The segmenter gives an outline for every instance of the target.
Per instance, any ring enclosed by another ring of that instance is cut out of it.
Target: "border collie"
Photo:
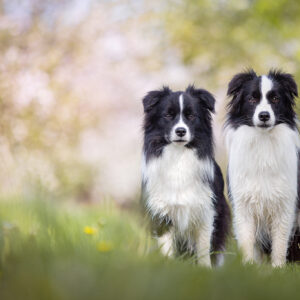
[[[223,194],[224,184],[221,171],[214,159],[214,149],[211,114],[214,110],[215,99],[208,91],[190,86],[184,91],[173,92],[167,86],[161,90],[149,92],[143,99],[145,117],[144,122],[144,134],[142,196],[144,206],[151,220],[152,233],[157,239],[163,253],[169,256],[181,254],[195,254],[199,264],[211,267],[211,257],[216,265],[222,265],[226,237],[228,233],[230,220],[229,209]]]
[[[268,75],[258,76],[251,70],[247,72],[235,75],[229,84],[227,94],[232,98],[228,106],[227,120],[225,126],[226,142],[229,156],[227,177],[229,196],[233,207],[234,231],[245,262],[260,262],[264,253],[270,254],[272,266],[283,266],[286,262],[286,258],[292,261],[300,258],[298,246],[294,247],[297,240],[295,234],[298,209],[297,205],[298,193],[298,159],[299,135],[296,124],[296,116],[294,110],[295,99],[298,95],[296,83],[291,75],[276,70],[270,71]]]

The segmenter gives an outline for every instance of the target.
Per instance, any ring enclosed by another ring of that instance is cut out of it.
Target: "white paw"
[[[284,261],[272,261],[272,267],[277,268],[281,268],[285,266],[286,262]]]

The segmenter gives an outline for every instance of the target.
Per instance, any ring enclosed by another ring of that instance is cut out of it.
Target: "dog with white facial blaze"
[[[228,94],[231,98],[228,108],[227,118],[225,126],[226,142],[229,156],[227,177],[229,197],[232,203],[234,232],[245,262],[260,262],[264,254],[270,255],[273,267],[282,266],[288,261],[300,260],[299,246],[299,226],[297,222],[299,211],[298,195],[299,191],[298,186],[299,180],[298,167],[299,135],[296,124],[296,115],[294,111],[295,99],[298,95],[297,86],[291,75],[280,71],[270,71],[268,75],[258,76],[251,70],[246,72],[235,75],[228,86]]]
[[[144,136],[142,182],[142,197],[143,205],[150,218],[152,234],[157,238],[161,250],[165,255],[172,256],[187,254],[195,255],[199,264],[211,267],[211,261],[217,265],[222,265],[226,239],[229,230],[230,218],[229,208],[223,195],[224,183],[221,171],[214,159],[214,148],[211,115],[214,111],[215,99],[208,91],[190,86],[183,92],[173,92],[167,87],[157,91],[151,91],[143,98],[144,112]]]

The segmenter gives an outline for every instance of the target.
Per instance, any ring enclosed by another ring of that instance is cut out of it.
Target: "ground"
[[[191,259],[167,259],[162,256],[149,236],[143,218],[135,211],[124,211],[109,203],[96,206],[77,205],[65,203],[60,205],[51,200],[31,199],[0,200],[0,299],[24,300],[71,299],[215,299],[298,299],[300,294],[300,266],[290,265],[281,269],[273,269],[266,262],[261,266],[250,265],[242,266],[240,255],[237,254],[235,242],[231,239],[224,267],[210,270],[196,266]]]

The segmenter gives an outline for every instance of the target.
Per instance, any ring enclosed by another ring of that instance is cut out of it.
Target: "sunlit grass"
[[[0,299],[120,299],[281,299],[298,298],[300,290],[300,270],[298,266],[290,266],[276,271],[266,264],[262,266],[242,266],[239,256],[235,254],[235,245],[232,241],[227,253],[225,266],[218,269],[210,270],[198,267],[190,260],[176,259],[178,260],[166,259],[161,256],[155,245],[147,233],[143,218],[134,212],[124,212],[110,203],[99,206],[65,205],[51,204],[51,201],[35,200],[0,201]]]

